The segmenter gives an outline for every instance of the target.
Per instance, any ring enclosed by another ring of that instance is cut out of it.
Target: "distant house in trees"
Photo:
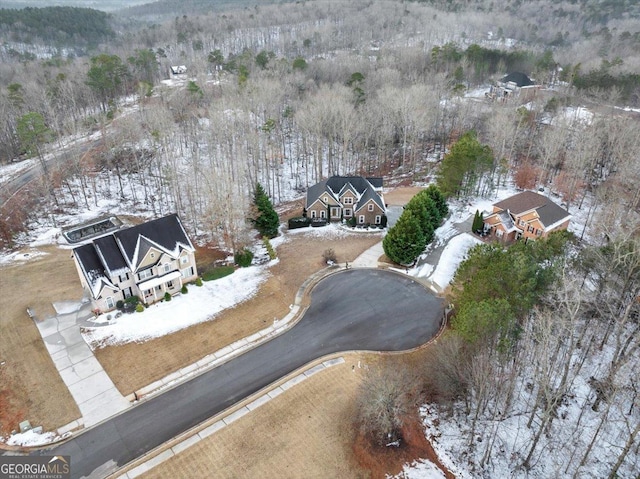
[[[489,98],[503,101],[509,98],[525,94],[528,96],[534,94],[541,86],[534,83],[527,75],[521,72],[513,72],[506,75],[496,82],[495,85],[491,86],[490,91],[487,95]]]
[[[118,301],[137,295],[144,303],[152,303],[163,298],[165,293],[174,294],[179,293],[184,283],[194,281],[197,277],[195,250],[176,213],[146,223],[120,230],[95,239],[88,243],[73,249],[73,256],[82,286],[88,291],[95,309],[103,312],[114,309]]]
[[[333,176],[310,187],[307,192],[305,209],[309,218],[319,218],[333,221],[348,220],[353,217],[358,225],[378,225],[382,223],[382,217],[387,214],[382,191],[383,183],[382,178],[366,178],[359,176]]]
[[[187,67],[184,65],[179,65],[177,66],[170,66],[170,70],[173,75],[176,75],[183,74],[187,73]]]
[[[566,230],[569,224],[571,216],[568,211],[556,204],[547,197],[531,191],[524,191],[494,204],[492,213],[484,218],[484,229],[498,240],[507,243],[521,238],[530,239],[546,238],[552,231]]]

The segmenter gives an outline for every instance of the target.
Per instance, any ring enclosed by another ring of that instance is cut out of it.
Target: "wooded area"
[[[173,16],[168,22],[142,25],[119,21],[118,34],[80,56],[49,52],[43,44],[24,45],[25,37],[10,38],[10,28],[0,32],[6,42],[0,48],[0,162],[31,156],[43,173],[40,184],[3,196],[0,214],[0,239],[2,247],[21,241],[17,234],[32,222],[54,225],[67,208],[96,205],[103,198],[117,198],[121,203],[156,216],[178,211],[192,236],[237,253],[251,241],[252,202],[267,212],[264,235],[274,235],[271,207],[301,195],[307,187],[332,174],[359,174],[422,182],[436,180],[445,196],[461,199],[472,195],[490,198],[498,185],[512,179],[519,188],[551,190],[570,212],[589,209],[582,239],[561,237],[507,249],[479,246],[461,267],[448,299],[457,309],[452,331],[439,342],[420,379],[426,401],[458,425],[468,451],[463,458],[478,477],[489,477],[500,457],[516,471],[532,470],[541,457],[552,454],[556,465],[551,476],[628,476],[638,465],[639,400],[634,376],[640,351],[638,323],[639,272],[640,148],[638,109],[640,105],[638,2],[558,1],[509,2],[499,16],[488,2],[321,1],[252,6],[233,11]],[[435,212],[433,199],[418,198],[398,227],[408,224],[415,237],[402,233],[404,243],[424,245],[445,212]],[[546,87],[496,102],[484,96],[490,85],[516,68]],[[185,64],[188,73],[174,76],[168,67]],[[606,459],[593,453],[606,446],[615,451]],[[520,439],[509,447],[512,426]],[[578,395],[581,409],[569,409]],[[399,414],[407,408],[392,402]],[[527,418],[513,426],[511,418]]]

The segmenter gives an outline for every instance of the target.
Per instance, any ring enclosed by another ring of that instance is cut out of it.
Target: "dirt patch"
[[[83,294],[75,267],[69,251],[52,246],[38,248],[48,254],[23,262],[14,263],[0,268],[0,276],[4,294],[0,295],[0,331],[0,359],[2,371],[2,388],[5,392],[4,396],[2,428],[5,433],[17,428],[20,420],[28,419],[33,426],[42,425],[45,430],[53,430],[80,417],[80,412],[50,357],[36,326],[26,313],[27,306],[31,308],[40,319],[54,315],[52,301],[69,300],[80,300]]]
[[[354,396],[361,381],[367,359],[367,355],[348,355],[345,364],[335,366],[316,374],[226,427],[175,456],[143,475],[144,479],[172,477],[176,479],[213,478],[347,478],[364,479],[370,477],[369,473],[360,467],[351,453],[355,435],[351,425],[354,412]]]
[[[298,289],[309,276],[323,268],[322,254],[328,247],[333,249],[339,262],[352,261],[361,253],[379,241],[381,236],[345,233],[337,237],[317,236],[321,232],[310,230],[289,235],[286,242],[276,248],[280,262],[270,268],[270,276],[254,298],[220,314],[215,320],[199,324],[166,336],[140,344],[133,343],[120,346],[112,346],[94,351],[96,356],[121,393],[126,395],[200,359],[242,338],[253,334],[285,316],[289,311]]]
[[[446,479],[455,479],[454,475],[441,463],[430,443],[426,438],[422,424],[416,412],[415,416],[409,417],[401,429],[402,439],[400,446],[396,447],[392,446],[387,447],[374,445],[369,438],[360,433],[356,434],[353,446],[354,456],[360,466],[370,472],[371,479],[384,479],[389,475],[396,475],[400,473],[405,465],[419,459],[427,459],[435,464],[445,475]]]

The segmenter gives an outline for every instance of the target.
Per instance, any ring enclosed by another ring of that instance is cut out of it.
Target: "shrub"
[[[186,294],[188,293],[188,289],[186,284],[182,286],[181,291],[182,294]]]
[[[120,300],[119,299],[116,303],[116,307],[118,310],[122,310],[124,306],[124,301]]]
[[[128,304],[132,304],[136,305],[139,303],[140,303],[139,297],[134,295],[127,298],[126,298],[124,302]]]
[[[144,307],[141,303],[138,303],[136,306],[135,310],[139,313],[143,312],[145,308]]]
[[[200,287],[203,286],[203,283],[201,278],[199,277],[197,277],[195,281],[196,286]]]
[[[350,218],[346,220],[347,225],[351,227],[355,227],[357,223],[355,217],[350,217]]]
[[[234,253],[234,263],[241,267],[246,267],[250,266],[254,256],[252,252],[246,248],[242,249],[244,250]]]
[[[302,217],[295,217],[288,220],[288,227],[290,230],[299,228],[308,227],[310,224],[310,219],[305,216],[300,216]]]
[[[333,249],[329,248],[330,249],[326,249],[323,253],[323,258],[326,264],[332,264],[337,262],[337,258],[335,253]]]
[[[171,294],[169,292],[165,292],[164,297],[164,301],[170,301],[172,298]]]
[[[210,281],[218,279],[233,273],[235,269],[232,265],[227,266],[222,266],[216,267],[206,270],[202,274],[202,280],[206,281]],[[197,279],[196,282],[197,285]]]
[[[267,236],[263,236],[263,241],[264,245],[267,250],[270,259],[272,260],[276,259],[277,255],[273,247],[270,242],[269,238]]]

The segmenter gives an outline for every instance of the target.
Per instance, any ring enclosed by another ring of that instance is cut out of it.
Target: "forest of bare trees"
[[[0,163],[31,157],[42,178],[14,193],[2,187],[0,213],[0,247],[12,246],[31,221],[55,226],[65,212],[96,206],[103,198],[114,197],[134,210],[157,216],[177,210],[193,235],[233,252],[250,242],[247,220],[254,186],[260,183],[276,205],[302,195],[308,186],[331,174],[363,174],[422,181],[434,179],[442,152],[471,129],[491,153],[461,195],[491,196],[497,186],[511,178],[519,188],[552,190],[570,212],[588,209],[586,227],[560,256],[532,265],[519,256],[523,281],[541,265],[555,264],[554,277],[527,307],[513,313],[513,302],[484,303],[472,315],[514,313],[507,337],[499,331],[484,335],[480,347],[453,335],[441,341],[423,377],[427,398],[442,418],[454,418],[467,465],[477,476],[495,477],[498,462],[525,474],[545,462],[547,477],[627,477],[638,468],[640,419],[636,378],[639,357],[640,231],[639,87],[634,76],[640,64],[637,2],[626,1],[622,12],[604,2],[605,15],[590,2],[555,2],[548,16],[549,1],[513,2],[499,15],[482,1],[454,8],[456,2],[355,1],[351,2],[315,1],[254,6],[228,12],[176,15],[163,23],[136,25],[118,19],[117,37],[85,55],[49,55],[41,44],[0,46]],[[490,83],[516,66],[546,85],[532,97],[492,103],[483,96]],[[170,65],[187,65],[188,73],[175,78],[169,72]],[[605,460],[596,451],[611,450]]]

